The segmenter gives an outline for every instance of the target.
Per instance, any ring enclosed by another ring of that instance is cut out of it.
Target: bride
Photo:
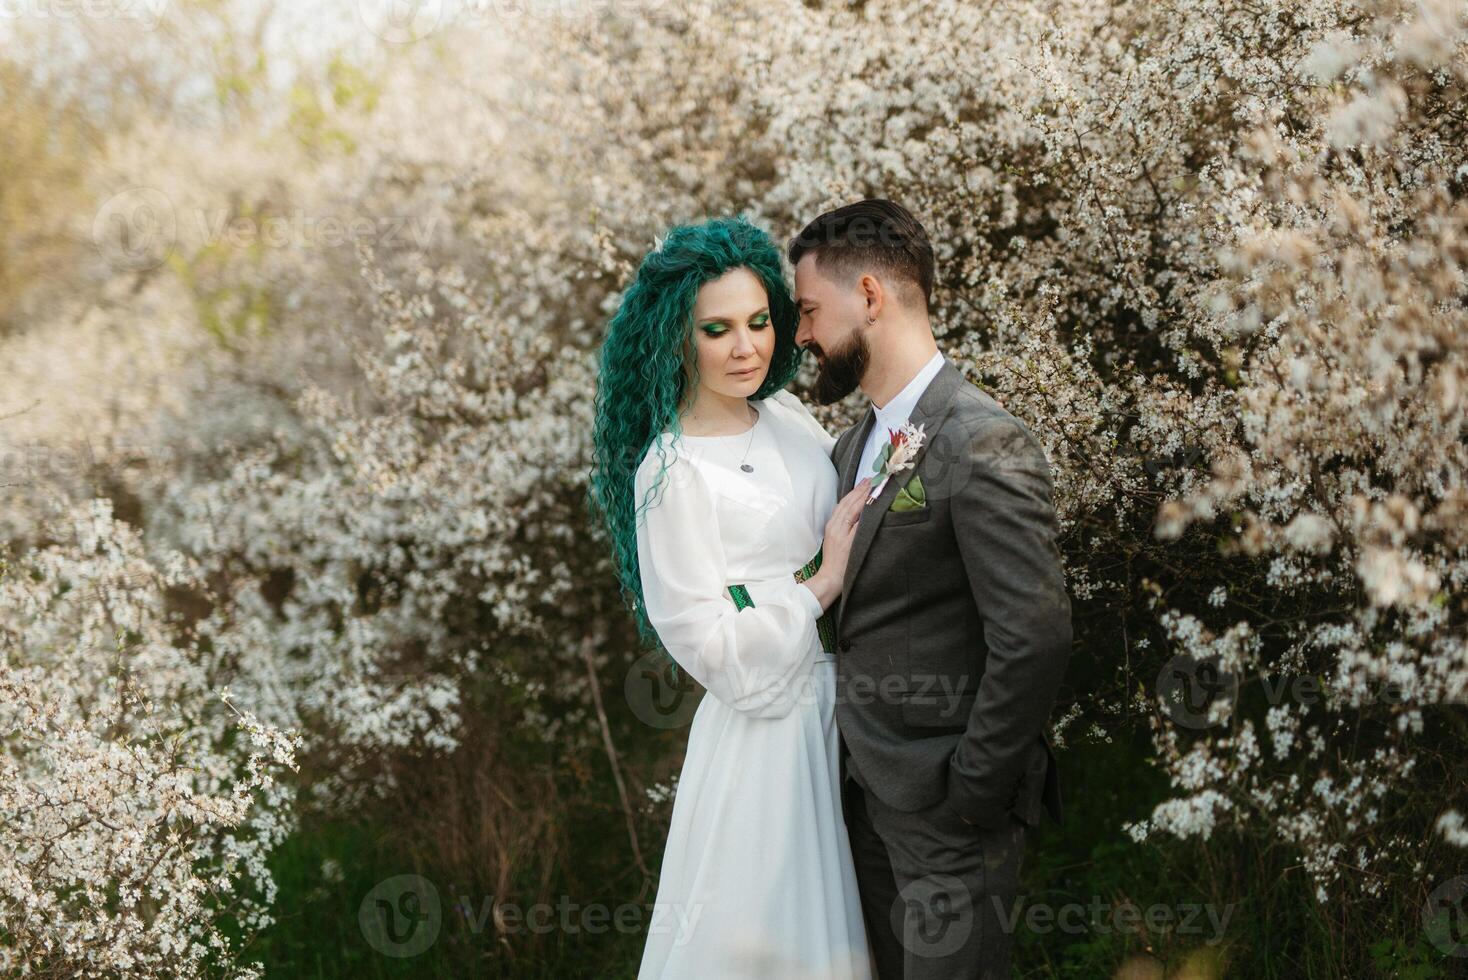
[[[645,258],[612,321],[602,351],[596,406],[593,499],[609,534],[620,580],[644,638],[659,640],[674,662],[707,689],[692,722],[639,979],[870,980],[869,953],[840,798],[830,608],[837,598],[869,479],[838,503],[830,437],[797,398],[783,390],[798,368],[797,313],[782,274],[779,252],[766,234],[740,218],[677,227]]]

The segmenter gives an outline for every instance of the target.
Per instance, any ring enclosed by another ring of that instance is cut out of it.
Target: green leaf
[[[876,473],[881,472],[887,460],[891,454],[892,448],[890,443],[886,443],[882,448],[874,459],[872,467],[872,472]]]

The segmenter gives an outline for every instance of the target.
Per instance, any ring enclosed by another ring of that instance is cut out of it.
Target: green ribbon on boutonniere
[[[892,512],[904,512],[924,509],[926,505],[925,490],[919,476],[915,476],[903,487],[899,491],[889,509]]]

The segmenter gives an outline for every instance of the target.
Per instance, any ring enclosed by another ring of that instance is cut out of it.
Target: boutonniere
[[[886,482],[891,476],[912,466],[917,452],[921,447],[925,438],[924,428],[925,424],[914,427],[908,421],[895,430],[889,430],[889,441],[879,452],[873,464],[873,485],[865,504],[871,504],[881,492]]]

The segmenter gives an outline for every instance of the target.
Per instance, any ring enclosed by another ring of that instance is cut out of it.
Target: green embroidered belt
[[[835,654],[835,622],[829,612],[823,612],[817,620],[817,627],[822,648],[826,653]],[[728,585],[728,590],[738,610],[755,606],[745,584]],[[821,565],[823,554],[819,548],[816,555],[800,569],[793,573],[796,583],[803,583],[815,574]]]

